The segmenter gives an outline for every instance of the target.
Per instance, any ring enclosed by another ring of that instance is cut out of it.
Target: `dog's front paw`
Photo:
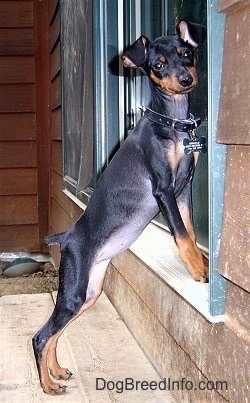
[[[208,281],[208,267],[207,267],[203,264],[202,264],[197,267],[189,267],[188,265],[188,268],[194,280],[197,281],[204,283],[207,283]]]
[[[204,283],[208,282],[208,261],[201,253],[191,239],[187,239],[177,242],[178,248],[179,246],[180,256],[184,263],[186,264],[191,275],[194,280]]]

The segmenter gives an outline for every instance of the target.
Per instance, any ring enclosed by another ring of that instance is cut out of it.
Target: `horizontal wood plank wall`
[[[62,138],[61,113],[61,73],[60,69],[61,65],[60,60],[60,19],[59,4],[58,0],[50,0],[49,5],[50,31],[49,47],[50,45],[50,126],[51,148],[51,178],[50,201],[50,217],[49,219],[50,233],[65,231],[79,216],[82,212],[80,208],[63,193],[63,161]],[[56,264],[59,264],[60,255],[58,246],[53,246],[50,250]]]
[[[35,54],[33,1],[27,0],[23,1],[0,1],[0,251],[39,251],[38,198],[37,171],[37,145],[36,122],[35,75]]]
[[[224,216],[224,221],[221,246],[220,255],[220,272],[228,279],[249,293],[250,291],[250,285],[249,270],[250,266],[249,257],[249,231],[250,217],[249,219],[250,203],[249,174],[250,158],[250,146],[243,145],[228,146],[227,161],[227,167],[225,189]]]
[[[220,0],[218,3],[219,10],[227,14],[226,20],[224,46],[222,85],[218,125],[218,134],[217,139],[220,143],[231,144],[250,145],[250,127],[249,123],[250,107],[250,72],[249,65],[250,61],[249,42],[249,32],[250,4],[249,0]]]
[[[246,352],[249,344],[249,325],[250,321],[249,308],[250,297],[249,260],[249,232],[250,218],[249,214],[250,204],[249,170],[250,160],[250,121],[249,117],[250,111],[250,88],[249,81],[250,77],[249,66],[250,61],[249,46],[249,30],[250,4],[248,0],[218,0],[218,10],[226,14],[225,38],[223,62],[222,85],[218,126],[218,141],[227,145],[227,157],[225,181],[224,216],[221,240],[219,271],[227,280],[227,299],[225,316],[227,325],[237,336],[246,339]]]
[[[225,185],[224,218],[220,256],[220,272],[229,280],[250,293],[249,266],[249,209],[250,205],[249,193],[250,135],[249,115],[250,111],[250,89],[249,82],[250,78],[249,65],[250,61],[249,46],[249,41],[246,36],[250,14],[250,2],[243,0],[218,0],[218,10],[226,14],[226,20],[223,61],[222,84],[220,103],[220,110],[218,122],[218,142],[228,144]]]

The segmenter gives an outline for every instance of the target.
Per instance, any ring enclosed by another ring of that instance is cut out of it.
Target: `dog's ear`
[[[184,20],[182,20],[177,24],[176,29],[177,33],[181,39],[185,42],[189,43],[193,48],[196,48],[200,46],[205,41],[206,37],[206,27],[199,24],[192,23]]]
[[[126,67],[142,67],[146,59],[146,56],[147,52],[150,42],[148,38],[144,36],[140,36],[123,54],[121,57],[124,65]]]

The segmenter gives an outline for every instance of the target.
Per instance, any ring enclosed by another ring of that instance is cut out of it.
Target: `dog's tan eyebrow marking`
[[[163,63],[165,63],[167,61],[165,57],[163,55],[161,56],[160,56],[159,60]]]

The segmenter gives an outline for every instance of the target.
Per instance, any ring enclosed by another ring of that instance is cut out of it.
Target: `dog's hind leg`
[[[56,348],[59,337],[67,326],[95,303],[101,293],[107,267],[109,260],[106,260],[92,266],[87,281],[81,281],[81,287],[86,289],[79,292],[79,287],[75,287],[68,292],[59,288],[59,292],[55,308],[51,316],[45,326],[33,337],[33,346],[36,359],[42,387],[45,393],[54,394],[60,394],[65,392],[66,386],[58,384],[52,381],[49,374],[49,370],[56,379],[69,379],[72,375],[69,370],[60,367],[57,360],[56,353]],[[80,279],[75,280],[79,285]]]

